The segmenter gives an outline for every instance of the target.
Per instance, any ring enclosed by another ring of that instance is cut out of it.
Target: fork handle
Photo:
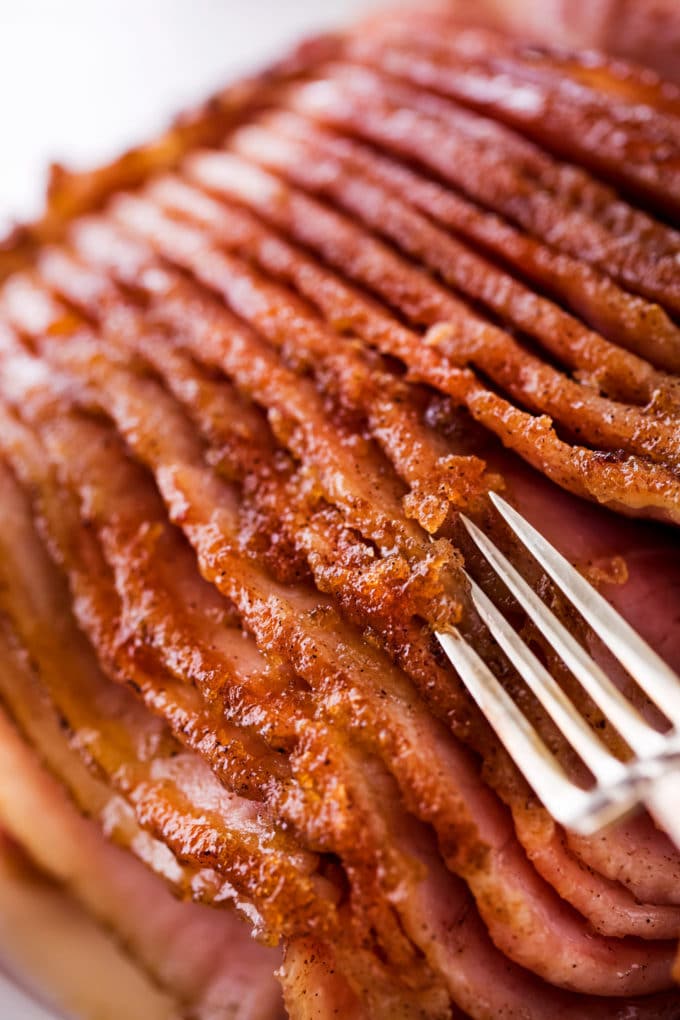
[[[676,770],[667,773],[650,783],[645,794],[645,804],[654,820],[667,834],[679,849],[680,847],[680,771]]]

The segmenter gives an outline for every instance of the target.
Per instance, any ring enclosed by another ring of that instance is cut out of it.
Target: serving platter
[[[57,1014],[43,1006],[35,999],[22,990],[11,976],[0,975],[0,1015],[13,1020],[60,1020]]]
[[[0,1019],[5,1020],[116,1020],[176,1020],[172,1003],[158,990],[114,939],[75,899],[64,887],[41,874],[13,841],[0,833]]]

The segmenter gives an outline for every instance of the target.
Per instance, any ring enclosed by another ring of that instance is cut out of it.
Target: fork
[[[612,754],[547,669],[476,582],[467,574],[472,602],[485,626],[594,778],[591,786],[581,786],[572,780],[531,723],[481,657],[456,628],[437,634],[438,640],[471,695],[531,787],[557,823],[587,836],[616,821],[641,803],[680,848],[680,678],[590,584],[533,526],[496,493],[489,493],[493,505],[518,539],[672,725],[664,734],[650,725],[542,600],[488,536],[463,514],[458,515],[474,543],[533,623],[629,747],[632,757],[625,763]]]

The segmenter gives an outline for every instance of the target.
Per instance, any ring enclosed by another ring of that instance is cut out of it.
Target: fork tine
[[[613,608],[544,537],[501,497],[494,493],[489,494],[495,507],[515,533],[597,634],[601,637],[618,660],[673,724],[680,729],[680,679],[660,657]]]
[[[462,678],[476,703],[530,783],[544,803],[566,803],[563,798],[571,798],[574,792],[582,793],[571,782],[555,757],[547,747],[538,733],[507,693],[486,664],[455,627],[449,633],[438,632],[437,637],[446,654]]]
[[[610,753],[547,670],[488,597],[472,578],[466,575],[470,584],[471,596],[479,614],[500,646],[561,731],[588,767],[597,781],[604,784],[615,783],[623,778],[626,772],[625,766]]]
[[[662,734],[651,728],[615,686],[600,667],[569,632],[489,538],[464,515],[460,513],[460,518],[474,541],[501,579],[570,670],[638,757],[660,754],[665,750],[666,742]]]
[[[454,627],[450,632],[437,632],[437,637],[445,653],[463,680],[471,695],[527,781],[556,821],[586,835],[621,817],[632,806],[630,801],[611,802],[604,799],[598,811],[593,809],[593,794],[578,787],[570,780],[555,757],[485,663]]]

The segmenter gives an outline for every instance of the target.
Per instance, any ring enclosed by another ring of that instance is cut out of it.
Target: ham
[[[184,902],[140,920],[115,885],[84,877],[77,894],[120,932],[162,988],[163,1007],[197,1015],[329,1017],[340,1012],[384,1020],[636,1018],[675,1017],[680,856],[644,811],[593,838],[562,831],[538,803],[441,652],[434,632],[456,624],[526,711],[577,783],[587,772],[480,623],[469,598],[464,566],[540,650],[552,672],[616,755],[628,750],[472,548],[459,518],[463,510],[516,559],[525,575],[655,727],[668,724],[511,537],[486,498],[496,488],[533,521],[677,669],[680,653],[673,622],[680,575],[675,530],[680,502],[673,153],[677,99],[642,73],[520,46],[490,32],[454,29],[445,15],[405,13],[314,41],[240,90],[227,90],[160,140],[93,174],[56,183],[48,215],[0,254],[1,274],[18,267],[0,287],[0,588],[1,697],[9,712],[7,747],[32,743],[73,804],[53,825],[113,852],[147,880],[155,870]],[[223,967],[219,932],[238,922],[228,903],[270,947]],[[14,827],[38,842],[8,805]]]

